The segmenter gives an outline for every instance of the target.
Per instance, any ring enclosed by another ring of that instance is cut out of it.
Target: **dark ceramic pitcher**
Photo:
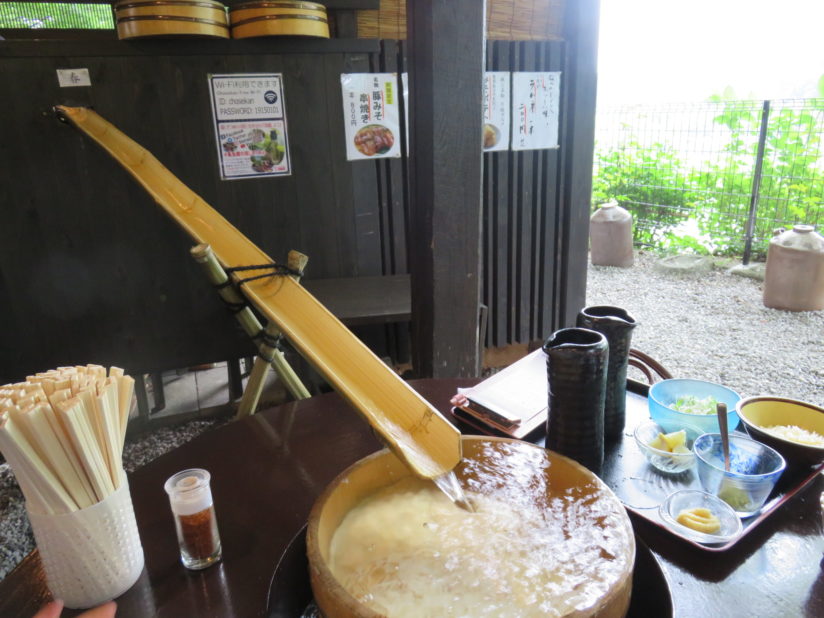
[[[547,356],[548,392],[547,448],[572,458],[596,473],[600,473],[604,457],[603,412],[604,408],[608,353],[607,339],[601,333],[581,328],[567,328],[556,331],[544,342],[543,349]]]
[[[624,309],[611,306],[591,306],[581,310],[577,317],[577,326],[597,331],[605,335],[609,346],[604,423],[605,440],[612,441],[619,439],[624,431],[626,402],[626,379],[632,332],[638,322]]]

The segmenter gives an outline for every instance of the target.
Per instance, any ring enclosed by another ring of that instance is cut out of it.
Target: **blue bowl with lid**
[[[730,388],[711,382],[694,379],[667,379],[654,384],[649,388],[648,403],[651,418],[667,432],[672,432],[689,427],[693,427],[705,433],[720,432],[714,401],[726,404],[728,412],[727,417],[728,431],[732,432],[739,424],[740,419],[736,413],[736,405],[741,398],[739,394]],[[686,404],[686,409],[712,411],[706,414],[683,412],[674,408],[678,403]]]

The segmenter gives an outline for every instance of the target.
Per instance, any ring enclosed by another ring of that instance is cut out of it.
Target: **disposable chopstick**
[[[105,447],[106,436],[101,417],[101,412],[98,408],[98,404],[96,400],[96,394],[93,389],[94,387],[90,386],[77,393],[77,397],[82,404],[81,409],[88,425],[92,432],[97,450],[102,456],[105,468],[110,470],[111,468],[107,451]]]
[[[66,439],[66,445],[61,439],[63,433],[59,426],[57,434],[49,420],[51,413],[51,407],[46,404],[40,404],[11,415],[14,422],[18,424],[41,459],[47,466],[79,508],[85,508],[95,503],[95,497],[85,476],[79,469],[79,464],[75,465],[71,446]]]
[[[113,366],[110,370],[110,375],[116,378],[118,385],[118,402],[120,426],[120,434],[121,456],[122,454],[122,446],[124,443],[131,410],[131,405],[133,398],[135,380],[131,377],[123,374],[123,370]]]
[[[36,512],[44,514],[54,514],[55,512],[47,499],[41,492],[36,481],[30,477],[25,464],[21,462],[19,453],[13,448],[4,445],[2,436],[0,436],[0,449],[3,453],[12,470],[29,508],[33,509]]]
[[[23,476],[28,479],[42,497],[44,507],[51,513],[63,513],[77,510],[77,505],[66,492],[48,468],[40,459],[31,445],[12,419],[7,415],[3,415],[0,419],[0,448],[13,466],[15,461],[18,469],[23,470]]]
[[[122,476],[122,465],[120,441],[120,421],[119,416],[117,386],[113,379],[111,383],[105,384],[99,389],[96,401],[102,427],[105,437],[102,444],[106,452],[109,465],[109,473],[115,488],[119,487]]]
[[[66,401],[58,403],[57,410],[65,429],[71,440],[77,454],[85,469],[98,500],[102,500],[114,491],[113,485],[101,452],[92,429],[88,426],[88,421],[83,402],[78,396]]]
[[[58,413],[54,403],[52,403],[45,416],[51,428],[58,440],[72,468],[75,472],[82,486],[89,501],[89,505],[96,503],[96,493],[93,487],[87,470],[80,455],[65,426],[63,420]],[[57,391],[53,396],[57,395]]]

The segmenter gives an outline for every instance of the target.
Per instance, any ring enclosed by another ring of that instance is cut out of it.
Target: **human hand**
[[[114,618],[116,610],[116,603],[112,601],[86,611],[81,614],[76,618]],[[38,611],[32,618],[59,618],[63,608],[63,602],[58,600],[50,602]]]

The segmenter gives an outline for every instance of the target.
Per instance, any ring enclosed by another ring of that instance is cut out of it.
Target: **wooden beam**
[[[558,328],[574,325],[577,313],[585,305],[587,269],[589,219],[591,199],[597,74],[597,53],[600,0],[581,0],[566,4],[565,21],[566,59],[562,82],[566,94],[561,125],[561,148],[565,149],[562,194],[561,233],[558,257],[559,270],[557,280],[560,284],[556,298],[558,313],[556,323]]]
[[[478,329],[480,299],[482,126],[482,83],[484,60],[484,30],[485,2],[477,0],[417,0],[407,4],[411,138],[410,175],[410,269],[412,284],[413,335],[413,362],[418,376],[451,377],[477,376],[479,372]]]

